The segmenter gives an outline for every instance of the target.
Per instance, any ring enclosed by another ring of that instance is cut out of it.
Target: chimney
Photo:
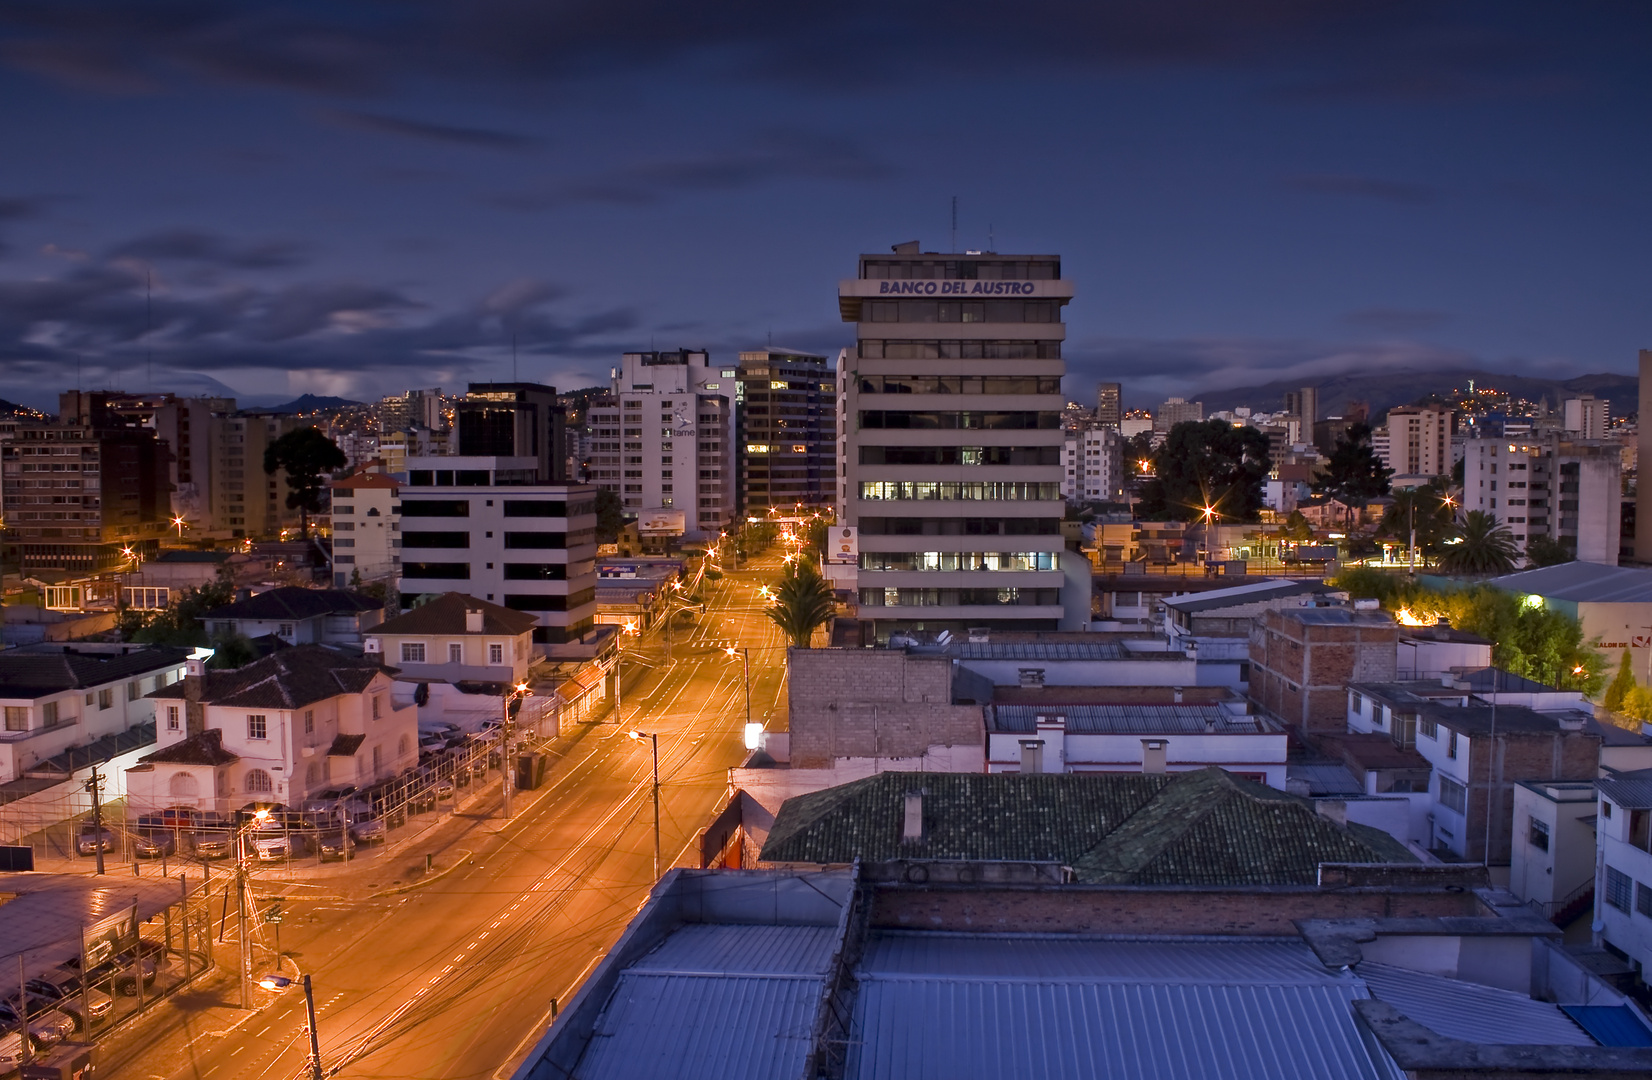
[[[920,843],[924,838],[923,813],[923,790],[904,793],[903,843]]]
[[[1167,740],[1159,739],[1142,739],[1143,755],[1143,761],[1142,770],[1144,774],[1164,774],[1167,770]]]
[[[1325,799],[1317,799],[1315,803],[1315,809],[1322,816],[1340,826],[1347,827],[1347,804],[1345,800]]]
[[[1042,773],[1042,759],[1043,739],[1023,739],[1019,741],[1021,754],[1020,763],[1020,773],[1025,774],[1035,774]]]
[[[465,613],[465,633],[482,633],[484,626],[484,613],[480,608],[472,609],[467,607]]]
[[[1173,690],[1173,702],[1179,704],[1183,703],[1184,697],[1184,688],[1181,686],[1176,686],[1172,688]]]
[[[203,699],[204,689],[204,661],[197,659],[186,660],[183,682],[185,725],[185,736],[191,737],[201,734],[205,729],[205,711]]]

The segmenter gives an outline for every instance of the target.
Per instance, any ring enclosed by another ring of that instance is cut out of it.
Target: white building
[[[203,622],[210,638],[233,633],[252,639],[272,635],[291,645],[318,643],[359,645],[364,631],[384,621],[384,604],[382,600],[346,589],[314,589],[297,586],[282,586],[249,596],[205,613]]]
[[[1064,470],[1063,493],[1068,502],[1105,501],[1119,501],[1123,499],[1124,470],[1122,453],[1123,441],[1116,427],[1106,428],[1097,426],[1068,433],[1064,444],[1063,457]]]
[[[619,493],[627,518],[657,522],[691,540],[717,535],[733,519],[736,491],[733,463],[735,424],[733,404],[738,380],[738,367],[714,368],[706,351],[685,349],[672,352],[626,353],[612,374],[613,400],[592,406],[586,419],[592,435],[591,480],[598,486]]]
[[[530,614],[540,621],[534,633],[535,644],[558,644],[580,640],[595,624],[596,540],[595,488],[577,484],[537,484],[523,478],[535,476],[538,464],[531,458],[455,458],[412,459],[401,499],[403,558],[399,588],[403,595],[460,593]]]
[[[1422,476],[1431,477],[1448,474],[1452,471],[1451,440],[1454,411],[1445,405],[1398,407],[1390,410],[1384,426],[1373,434],[1373,450],[1397,476]]]
[[[379,658],[396,667],[404,680],[457,682],[462,679],[515,685],[526,679],[533,660],[532,635],[539,621],[532,615],[457,593],[447,593],[383,623],[363,640],[365,654]]]
[[[1547,916],[1563,925],[1571,917],[1589,910],[1595,889],[1597,793],[1594,781],[1525,781],[1514,786],[1514,823],[1509,888],[1517,898],[1537,906]]]
[[[1511,441],[1489,438],[1469,440],[1465,445],[1463,501],[1464,511],[1484,511],[1506,526],[1522,551],[1533,536],[1551,538],[1574,553],[1579,561],[1615,566],[1618,560],[1622,503],[1621,458],[1616,445],[1576,442],[1553,436],[1544,439]]]
[[[1601,941],[1628,958],[1645,978],[1652,965],[1652,768],[1618,774],[1598,781],[1599,797],[1596,825],[1599,877],[1596,881],[1596,918]]]
[[[1608,401],[1589,395],[1584,395],[1577,398],[1565,399],[1562,408],[1562,425],[1565,431],[1574,437],[1589,440],[1600,440],[1606,438],[1610,423],[1610,406]]]
[[[359,472],[334,483],[331,490],[331,509],[335,586],[345,587],[357,573],[361,582],[381,581],[397,576],[400,565],[400,482],[382,473]]]
[[[122,734],[154,719],[153,703],[145,695],[182,677],[189,649],[82,643],[68,646],[54,643],[25,646],[0,651],[0,704],[4,717],[4,729],[0,731],[0,783],[16,780],[35,765],[72,748],[85,746],[104,736]]]
[[[376,661],[320,645],[304,645],[278,651],[240,669],[209,671],[193,659],[183,680],[152,693],[159,748],[126,773],[130,803],[144,812],[172,807],[227,812],[258,803],[300,806],[319,789],[341,784],[364,786],[392,777],[418,763],[416,708],[397,708],[391,694],[392,671]]]

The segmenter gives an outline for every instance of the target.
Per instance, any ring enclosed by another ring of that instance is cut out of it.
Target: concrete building
[[[1394,475],[1431,477],[1450,474],[1452,470],[1451,446],[1454,411],[1446,405],[1396,407],[1390,410],[1384,426],[1373,433],[1373,449]]]
[[[407,680],[454,682],[465,680],[516,685],[526,679],[533,660],[532,637],[538,622],[536,616],[457,593],[448,593],[420,605],[373,628],[363,639],[364,653],[397,667],[400,677]]]
[[[1122,420],[1121,384],[1117,382],[1099,382],[1097,389],[1097,404],[1094,415],[1094,421],[1097,427],[1118,431]]]
[[[586,420],[592,435],[592,482],[619,494],[627,517],[638,521],[641,530],[669,538],[703,539],[718,534],[733,520],[736,494],[733,460],[735,429],[733,404],[738,382],[737,367],[712,367],[706,350],[624,353],[621,366],[613,371],[613,398],[589,408]]]
[[[419,427],[383,432],[378,440],[377,455],[382,462],[384,472],[394,476],[404,476],[410,458],[445,456],[451,452],[455,442],[451,433]]]
[[[927,255],[916,243],[897,245],[892,255],[862,255],[856,277],[839,283],[842,319],[857,325],[857,345],[840,360],[838,418],[844,470],[839,491],[839,522],[859,529],[858,593],[861,619],[875,621],[880,637],[893,627],[952,628],[991,625],[1053,630],[1068,620],[1076,628],[1089,609],[1087,564],[1082,590],[1063,568],[1062,501],[1062,309],[1073,294],[1056,255]]]
[[[567,481],[563,431],[565,412],[554,387],[533,383],[471,383],[465,396],[458,401],[455,410],[459,457],[532,458],[535,463],[535,483],[554,483]]]
[[[212,454],[216,427],[220,420],[236,413],[236,399],[216,397],[183,397],[170,393],[155,394],[109,394],[108,409],[144,427],[154,430],[158,438],[172,450],[167,466],[171,485],[170,506],[173,515],[183,517],[191,530],[210,528],[212,517],[212,483],[215,476]]]
[[[1576,398],[1568,398],[1562,403],[1561,418],[1563,430],[1573,437],[1586,440],[1602,440],[1606,438],[1610,425],[1610,405],[1608,401],[1589,395],[1583,395]]]
[[[228,538],[260,538],[276,536],[283,530],[299,528],[301,513],[285,505],[289,491],[284,470],[269,476],[262,468],[267,446],[289,432],[307,424],[292,415],[247,411],[215,416],[209,433],[211,472],[208,496],[209,514],[202,527],[209,536]]]
[[[1636,484],[1636,521],[1648,523],[1636,530],[1634,542],[1634,560],[1644,565],[1652,565],[1652,484],[1642,485]],[[1652,417],[1652,350],[1642,349],[1638,355],[1639,417]],[[1652,462],[1652,423],[1638,423],[1636,434],[1636,460]]]
[[[1262,578],[1239,585],[1173,597],[1162,601],[1164,634],[1172,649],[1200,656],[1233,651],[1248,660],[1251,633],[1257,619],[1266,611],[1293,609],[1328,604],[1331,588],[1320,581],[1309,579],[1286,580]]]
[[[1596,888],[1597,788],[1592,780],[1569,781],[1522,781],[1513,787],[1513,822],[1509,890],[1519,899],[1534,906],[1558,925],[1566,925],[1576,916],[1592,910]]]
[[[1287,416],[1295,419],[1297,423],[1297,431],[1293,442],[1314,442],[1315,426],[1318,419],[1318,399],[1316,387],[1304,387],[1297,391],[1287,391],[1284,395],[1284,412]]]
[[[361,583],[392,579],[399,574],[401,541],[400,482],[384,473],[358,471],[343,479],[334,482],[330,490],[333,545],[334,586],[346,587],[358,575]]]
[[[772,348],[739,353],[736,396],[736,435],[733,441],[739,514],[762,516],[770,507],[827,506],[834,504],[837,489],[836,376],[825,356]],[[727,474],[720,478],[727,487]]]
[[[189,649],[81,643],[70,646],[49,643],[0,650],[0,706],[4,715],[4,729],[0,731],[0,784],[20,779],[29,769],[70,749],[87,746],[106,736],[120,735],[153,721],[155,709],[145,694],[182,677]]]
[[[440,388],[410,389],[401,394],[384,397],[378,404],[378,421],[380,434],[411,428],[422,428],[434,431],[444,430],[447,426],[445,414],[445,402]]]
[[[1599,801],[1595,827],[1598,839],[1594,853],[1598,862],[1595,911],[1600,941],[1630,961],[1644,984],[1652,967],[1652,768],[1621,773],[1597,781]]]
[[[596,541],[595,489],[587,485],[533,483],[538,468],[535,458],[413,458],[401,496],[403,558],[399,588],[403,595],[457,592],[537,616],[534,643],[548,645],[578,641],[595,625]]]
[[[170,526],[169,449],[151,428],[140,426],[110,409],[107,394],[70,391],[60,394],[60,416],[54,424],[20,424],[12,438],[0,444],[0,482],[3,486],[3,511],[8,539],[17,544],[22,570],[60,570],[89,574],[134,567],[137,561],[154,555]]]
[[[294,586],[282,586],[249,596],[205,613],[201,619],[210,637],[236,633],[252,640],[272,635],[289,645],[314,644],[360,645],[364,632],[384,620],[384,602],[371,596],[343,589],[316,589]]]
[[[1167,433],[1178,423],[1204,421],[1204,411],[1202,402],[1188,402],[1179,397],[1172,397],[1162,404],[1153,417],[1152,428],[1153,432]]]
[[[158,748],[126,772],[129,804],[145,813],[172,807],[227,812],[258,804],[282,803],[296,808],[322,788],[344,784],[366,787],[418,764],[417,709],[396,706],[391,693],[392,671],[376,661],[321,645],[303,645],[281,650],[239,669],[207,671],[199,660],[191,660],[184,678],[150,694],[156,712]]]
[[[1399,628],[1393,619],[1382,611],[1340,608],[1301,608],[1265,611],[1250,634],[1249,696],[1270,714],[1307,732],[1347,730],[1347,687],[1353,682],[1386,682],[1395,679]]]
[[[1092,501],[1121,501],[1124,497],[1125,468],[1123,458],[1124,441],[1115,427],[1110,429],[1098,425],[1066,433],[1063,449],[1063,494],[1067,501],[1077,503]]]
[[[1532,538],[1541,536],[1556,541],[1584,562],[1617,565],[1622,511],[1621,456],[1615,444],[1585,443],[1552,436],[1545,439],[1502,440],[1472,439],[1465,442],[1463,510],[1488,512],[1507,528],[1522,549]]]

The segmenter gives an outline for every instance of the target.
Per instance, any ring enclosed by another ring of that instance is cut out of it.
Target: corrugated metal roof
[[[718,977],[659,974],[631,969],[622,975],[573,1074],[577,1080],[633,1080],[645,1077],[671,1077],[675,1080],[802,1080],[823,980],[814,977],[759,975]]]
[[[1652,776],[1643,777],[1635,775],[1596,781],[1596,786],[1612,803],[1627,809],[1652,809]],[[1637,770],[1638,774],[1649,770]]]
[[[1492,579],[1489,583],[1505,590],[1574,602],[1652,602],[1652,570],[1577,561],[1524,571]]]
[[[1596,1042],[1563,1013],[1559,1007],[1521,994],[1455,979],[1365,961],[1357,966],[1356,973],[1368,985],[1372,996],[1391,1005],[1412,1020],[1441,1035],[1476,1043],[1500,1045],[1551,1045],[1596,1046]]]
[[[1270,580],[1164,600],[1165,607],[1188,613],[1194,613],[1253,604],[1297,596],[1327,594],[1333,590],[1317,580]]]
[[[1060,714],[1066,717],[1066,731],[1071,734],[1204,734],[1209,723],[1220,734],[1245,734],[1264,730],[1258,717],[1230,714],[1218,705],[1183,704],[1179,705],[1128,704],[1124,705],[1057,705],[1045,706],[1004,704],[992,706],[993,729],[1004,732],[1031,733],[1035,731],[1037,716]]]
[[[871,975],[863,978],[854,1013],[846,1075],[853,1080],[964,1080],[975,1077],[1112,1078],[1135,1080],[1374,1080],[1379,1076],[1355,1026],[1348,1002],[1363,995],[1356,983],[1305,985],[992,981]]]
[[[1134,654],[1117,643],[1107,642],[1086,643],[1072,642],[966,642],[950,643],[945,651],[959,659],[970,660],[1117,660],[1137,658]],[[1146,658],[1154,659],[1150,653]]]
[[[1061,935],[993,934],[955,934],[924,931],[881,931],[870,935],[860,965],[863,970],[889,976],[928,976],[973,979],[1016,979],[1191,983],[1346,984],[1349,979],[1328,969],[1301,939],[1137,940]]]
[[[1563,1012],[1575,1021],[1604,1046],[1619,1047],[1652,1047],[1652,1032],[1629,1006],[1571,1005],[1561,1007]]]
[[[1308,785],[1310,795],[1347,795],[1364,794],[1364,788],[1344,764],[1289,764],[1287,768],[1287,780],[1304,780]]]
[[[677,929],[656,949],[631,966],[631,970],[683,974],[706,972],[722,975],[753,974],[825,975],[838,937],[836,927],[822,926],[692,924]]]

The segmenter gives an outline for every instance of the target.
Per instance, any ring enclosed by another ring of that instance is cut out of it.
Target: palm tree
[[[774,602],[764,613],[785,633],[792,647],[809,649],[814,630],[827,623],[835,610],[831,589],[812,562],[798,558],[795,566],[776,588]]]
[[[1448,544],[1441,559],[1442,568],[1452,574],[1500,574],[1512,571],[1519,553],[1511,534],[1493,516],[1482,511],[1471,511],[1466,516],[1455,541]]]
[[[1403,544],[1409,542],[1414,528],[1420,561],[1425,562],[1428,556],[1437,552],[1440,544],[1452,531],[1451,502],[1444,491],[1434,482],[1426,486],[1396,489],[1392,493],[1393,503],[1386,512],[1377,530],[1378,535],[1391,538]]]

